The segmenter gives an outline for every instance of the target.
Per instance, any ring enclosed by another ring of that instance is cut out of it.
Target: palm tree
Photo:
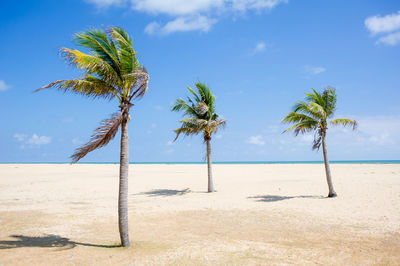
[[[120,173],[118,207],[119,229],[122,246],[126,247],[130,246],[128,226],[128,184],[129,152],[128,123],[130,119],[129,113],[133,100],[141,97],[147,92],[149,76],[145,68],[139,63],[133,48],[133,42],[125,30],[118,27],[113,27],[106,30],[93,29],[74,35],[74,41],[79,45],[88,48],[90,53],[86,53],[74,49],[62,48],[61,53],[68,62],[79,69],[83,70],[84,74],[81,78],[66,80],[58,80],[36,90],[37,91],[52,87],[64,92],[77,93],[92,98],[118,99],[120,111],[113,114],[110,118],[103,120],[101,124],[95,131],[88,142],[76,150],[72,157],[72,163],[76,163],[91,151],[104,146],[113,139],[121,126]]]
[[[181,133],[188,136],[191,135],[196,135],[203,132],[203,138],[207,148],[208,181],[208,192],[214,192],[212,173],[211,148],[211,140],[212,134],[217,132],[220,127],[226,125],[226,121],[219,118],[215,111],[215,99],[208,86],[198,81],[195,85],[198,92],[197,94],[191,87],[187,87],[188,91],[193,95],[193,98],[188,97],[187,102],[182,99],[178,98],[172,108],[172,111],[182,111],[187,118],[181,120],[181,127],[175,130],[176,136],[175,141]]]
[[[326,177],[329,189],[328,197],[336,197],[337,195],[333,187],[329,163],[327,154],[326,139],[328,124],[334,126],[338,125],[347,126],[351,126],[355,130],[357,126],[357,122],[351,119],[339,118],[328,121],[333,115],[336,109],[336,104],[337,98],[335,89],[328,87],[321,94],[313,89],[313,93],[306,93],[305,101],[299,101],[293,106],[293,110],[284,118],[282,122],[287,123],[295,123],[283,132],[293,131],[296,136],[300,133],[304,134],[315,130],[313,146],[312,150],[319,150],[322,143],[325,168],[326,172]]]

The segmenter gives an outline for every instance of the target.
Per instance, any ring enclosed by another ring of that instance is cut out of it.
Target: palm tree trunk
[[[129,247],[130,245],[129,237],[128,220],[128,181],[129,159],[129,145],[128,130],[129,112],[124,111],[123,115],[124,117],[121,126],[121,140],[120,163],[120,173],[119,192],[118,207],[119,229],[121,241],[123,247]]]
[[[213,180],[212,175],[212,169],[211,152],[211,147],[210,142],[211,138],[210,137],[206,139],[207,149],[207,156],[208,174],[208,192],[214,192]]]
[[[323,132],[322,137],[322,141],[323,151],[324,161],[326,173],[326,177],[328,185],[329,191],[328,197],[336,197],[337,195],[335,191],[334,191],[331,174],[328,158],[326,145],[326,141],[325,136],[326,138],[326,132]]]

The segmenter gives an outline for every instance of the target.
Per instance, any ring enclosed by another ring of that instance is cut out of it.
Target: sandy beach
[[[129,249],[119,247],[117,215],[118,180],[119,164],[0,164],[0,265],[169,265],[280,265],[284,264],[311,265],[400,265],[400,164],[331,164],[335,188],[338,194],[337,198],[326,198],[328,193],[323,164],[213,165],[216,193],[205,193],[207,186],[206,165],[130,165],[129,182],[129,222],[132,245]]]

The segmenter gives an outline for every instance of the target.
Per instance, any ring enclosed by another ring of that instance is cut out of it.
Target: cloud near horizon
[[[10,86],[6,84],[4,80],[0,80],[0,91],[4,91],[9,89],[10,87]]]
[[[372,16],[365,19],[365,25],[369,32],[374,36],[380,34],[385,34],[385,36],[379,38],[376,42],[378,44],[384,44],[388,45],[393,46],[400,43],[400,10],[396,13],[390,14],[383,17],[379,15]]]
[[[154,16],[161,15],[166,15],[172,17],[173,19],[164,23],[155,21],[148,24],[143,31],[148,34],[156,34],[165,35],[177,32],[199,31],[204,32],[208,32],[214,24],[218,22],[218,17],[223,13],[230,12],[234,14],[238,13],[241,14],[253,10],[259,12],[265,10],[270,10],[282,3],[288,3],[288,0],[193,0],[189,1],[185,0],[84,0],[87,2],[93,4],[100,9],[104,9],[113,6],[128,6],[133,10]]]
[[[265,142],[262,136],[260,135],[256,135],[258,136],[253,136],[249,137],[246,141],[246,143],[256,145],[261,146],[265,145]]]
[[[48,136],[39,136],[36,134],[34,134],[30,137],[27,136],[29,135],[17,133],[13,135],[14,139],[18,142],[21,143],[21,148],[25,148],[25,145],[29,145],[27,146],[31,148],[34,147],[39,147],[39,146],[48,144],[51,142],[52,138]]]

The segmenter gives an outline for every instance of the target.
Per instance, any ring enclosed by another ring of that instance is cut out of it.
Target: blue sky
[[[166,161],[202,161],[206,150],[200,137],[183,138],[171,143],[181,115],[169,111],[174,98],[186,96],[186,87],[199,80],[208,84],[217,98],[217,110],[228,122],[227,127],[213,138],[213,160],[218,161],[322,160],[322,154],[311,150],[312,135],[294,137],[293,134],[280,134],[286,127],[279,123],[296,100],[302,99],[311,88],[320,89],[328,85],[337,88],[338,104],[336,116],[357,119],[360,128],[355,132],[340,128],[330,128],[328,134],[328,150],[330,160],[400,159],[400,70],[400,1],[240,0],[128,0],[8,1],[0,2],[0,28],[2,35],[0,45],[0,96],[1,127],[0,132],[0,162],[68,162],[75,148],[87,141],[101,120],[118,110],[117,101],[91,100],[80,96],[49,90],[36,94],[31,91],[52,81],[77,77],[80,73],[64,62],[58,53],[60,47],[77,48],[72,41],[73,34],[90,28],[118,25],[127,30],[134,39],[134,47],[150,75],[148,95],[136,103],[131,111],[132,119],[129,127],[131,162]],[[82,162],[114,162],[119,160],[119,135],[109,145],[88,155]]]

